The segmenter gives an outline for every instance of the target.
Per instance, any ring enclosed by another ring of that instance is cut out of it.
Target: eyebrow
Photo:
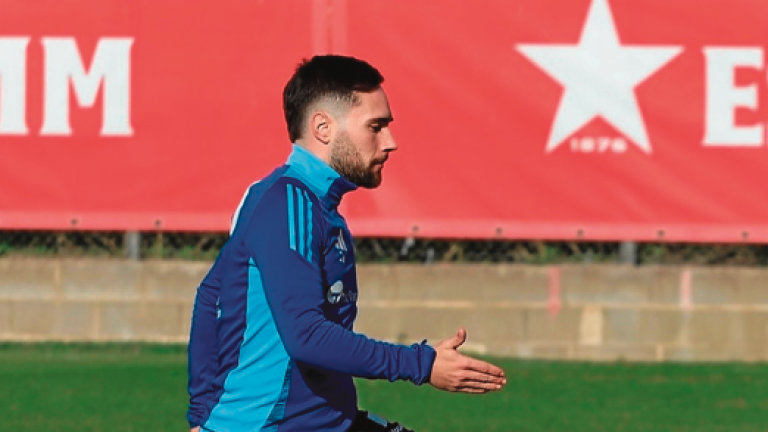
[[[393,122],[394,118],[390,116],[388,117],[383,117],[373,118],[368,120],[368,124],[381,123],[387,124]]]

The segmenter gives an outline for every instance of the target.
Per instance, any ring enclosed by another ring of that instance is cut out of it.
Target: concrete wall
[[[469,330],[468,348],[482,353],[528,358],[659,361],[668,360],[768,360],[768,269],[719,269],[663,267],[585,266],[533,267],[497,265],[399,265],[362,265],[359,270],[360,288],[360,315],[355,329],[377,338],[406,343],[426,338],[433,342],[453,334],[460,324]],[[209,263],[106,261],[102,260],[0,260],[0,341],[98,341],[131,340],[186,342],[190,312],[196,286],[208,270]]]

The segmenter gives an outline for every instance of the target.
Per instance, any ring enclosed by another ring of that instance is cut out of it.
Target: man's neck
[[[325,163],[330,166],[330,146],[315,140],[306,140],[300,139],[296,140],[294,144],[299,146],[313,155]]]

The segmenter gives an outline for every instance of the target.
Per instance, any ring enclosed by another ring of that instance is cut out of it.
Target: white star
[[[602,116],[605,120],[632,140],[646,153],[651,153],[651,147],[640,111],[635,98],[634,89],[683,50],[677,46],[621,46],[607,0],[593,0],[578,45],[564,45],[520,44],[516,47],[528,58],[565,87],[555,118],[546,149],[550,152],[555,149],[569,136],[597,116]]]

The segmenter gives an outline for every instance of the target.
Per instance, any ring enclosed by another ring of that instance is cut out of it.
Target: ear
[[[334,130],[334,120],[327,112],[321,111],[316,111],[311,116],[309,120],[309,126],[311,135],[318,141],[326,145],[332,142]]]

